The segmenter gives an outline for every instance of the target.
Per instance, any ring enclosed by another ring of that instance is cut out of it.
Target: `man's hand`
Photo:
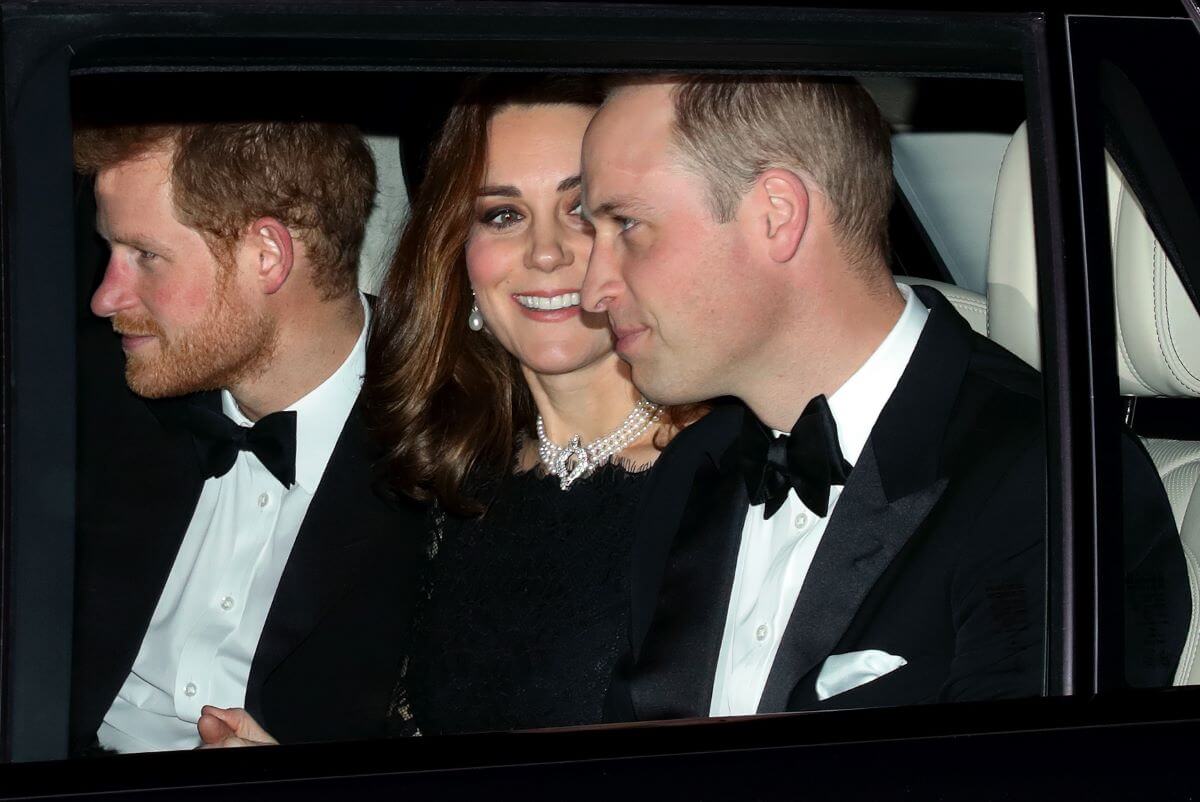
[[[278,745],[277,741],[268,733],[242,708],[223,708],[207,705],[202,708],[202,714],[197,724],[199,734],[203,742],[199,749],[242,747],[249,746]]]

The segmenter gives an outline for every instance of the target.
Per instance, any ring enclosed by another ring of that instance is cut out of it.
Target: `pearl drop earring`
[[[478,332],[482,330],[484,326],[484,320],[473,291],[473,301],[468,320],[468,326],[470,330]]]

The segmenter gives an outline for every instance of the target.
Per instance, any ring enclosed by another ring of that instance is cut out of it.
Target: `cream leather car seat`
[[[1113,255],[1120,393],[1137,397],[1200,397],[1200,319],[1167,257],[1147,223],[1143,211],[1112,159],[1106,156],[1110,223]],[[1014,135],[999,173],[989,247],[987,307],[988,336],[1040,370],[1033,218],[1027,138],[1024,123]],[[1200,684],[1200,485],[1200,442],[1157,439],[1143,440],[1166,488],[1187,559],[1192,596],[1192,620],[1174,684]]]
[[[988,250],[987,271],[988,335],[992,339],[1040,370],[1040,342],[1037,315],[1036,255],[1035,251],[1030,170],[1026,127],[1023,123],[1013,136],[1003,158],[997,181]]]
[[[366,135],[366,140],[375,162],[377,175],[375,203],[366,225],[364,241],[358,264],[358,283],[361,291],[376,295],[390,262],[401,223],[407,214],[408,199],[400,157],[400,145],[398,137],[386,135]]]
[[[1122,395],[1200,398],[1200,318],[1166,254],[1146,222],[1145,215],[1112,161],[1108,159],[1109,200],[1112,213],[1119,376]],[[1144,443],[1163,480],[1187,558],[1193,605],[1192,621],[1174,684],[1200,684],[1200,559],[1200,441],[1146,439]]]
[[[905,276],[896,276],[897,283],[912,285],[922,285],[934,287],[951,303],[977,333],[987,336],[987,298],[981,294],[944,282],[922,278]]]

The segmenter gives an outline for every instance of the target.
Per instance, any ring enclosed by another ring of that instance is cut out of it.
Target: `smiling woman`
[[[618,363],[605,319],[596,315],[581,315],[578,297],[591,248],[592,229],[579,215],[579,143],[595,109],[591,106],[568,104],[514,106],[498,111],[489,123],[487,174],[475,202],[476,218],[466,243],[465,259],[476,302],[491,335],[516,358],[533,393],[545,395],[541,376],[589,370],[614,373]],[[627,403],[618,397],[615,407]]]
[[[580,309],[580,294],[592,244],[592,227],[580,217],[580,145],[601,96],[596,82],[582,78],[493,76],[473,82],[453,109],[438,141],[380,298],[380,324],[371,343],[367,391],[398,490],[435,503],[431,565],[408,668],[398,685],[394,711],[400,731],[451,732],[599,723],[611,669],[626,622],[632,515],[646,472],[688,411],[665,411],[640,396],[615,351],[606,318]]]
[[[515,462],[525,471],[538,464],[533,434],[540,413],[550,439],[562,443],[575,434],[590,443],[619,425],[639,398],[614,352],[605,316],[581,313],[578,299],[591,248],[591,227],[580,218],[579,145],[602,94],[593,78],[511,75],[476,79],[468,84],[437,139],[381,295],[379,322],[370,350],[368,391],[381,439],[388,446],[394,488],[419,499],[435,499],[449,513],[474,516],[485,508],[471,480],[507,474]],[[549,395],[565,389],[588,400],[581,408],[559,403]],[[657,449],[652,446],[625,454],[641,464],[651,462]]]

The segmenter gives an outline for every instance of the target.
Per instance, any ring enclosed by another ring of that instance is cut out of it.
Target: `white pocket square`
[[[822,665],[815,687],[817,698],[823,700],[870,682],[907,664],[907,660],[903,657],[872,649],[829,656]]]

